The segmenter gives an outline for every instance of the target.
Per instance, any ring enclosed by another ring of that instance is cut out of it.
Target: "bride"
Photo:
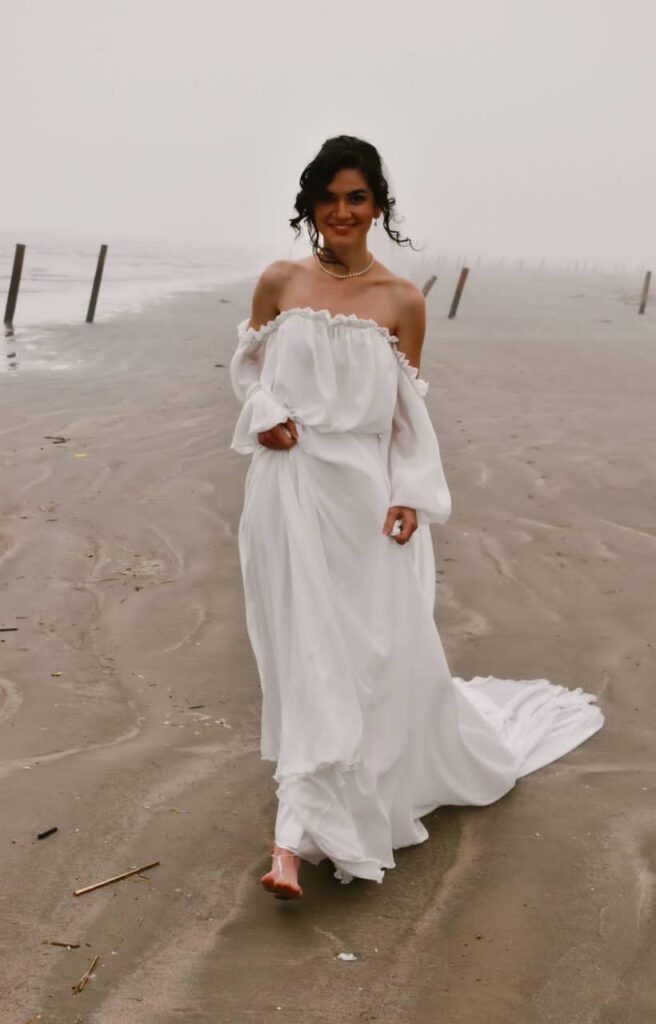
[[[437,441],[424,401],[427,385],[418,375],[425,328],[425,299],[417,288],[376,261],[367,246],[368,233],[378,222],[398,245],[411,244],[392,227],[394,202],[375,146],[351,136],[329,138],[302,173],[292,227],[308,229],[313,255],[298,261],[277,261],[264,270],[254,291],[250,321],[242,321],[231,367],[232,384],[242,404],[231,447],[250,456],[239,536],[248,629],[263,693],[261,756],[274,762],[278,801],[271,869],[260,880],[266,889],[283,900],[303,896],[298,876],[302,860],[317,863],[328,856],[343,884],[357,877],[380,882],[394,863],[393,849],[423,842],[429,837],[420,819],[440,805],[488,805],[509,791],[518,779],[568,752],[600,728],[604,720],[591,695],[542,680],[514,681],[481,676],[467,682],[451,676],[434,621],[435,567],[429,524],[446,522],[452,508]]]

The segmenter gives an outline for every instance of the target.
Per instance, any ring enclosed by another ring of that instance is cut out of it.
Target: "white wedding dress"
[[[396,347],[396,338],[372,320],[303,308],[285,310],[258,331],[240,323],[238,346],[231,364],[232,386],[243,405],[231,445],[236,451],[251,454],[239,535],[248,631],[257,662],[263,694],[261,756],[276,762],[278,808],[275,841],[313,863],[329,856],[344,883],[354,876],[381,881],[385,869],[394,867],[393,849],[423,842],[429,836],[419,818],[441,805],[488,805],[510,790],[518,779],[570,751],[600,728],[604,719],[592,695],[541,680],[515,681],[478,677],[468,682],[451,677],[434,620],[435,564],[428,523],[445,523],[452,509],[438,444],[424,401],[427,386]],[[407,545],[399,545],[381,532],[390,505],[415,507],[421,525]],[[275,451],[258,444],[257,434],[289,418],[297,422],[299,441],[290,451]]]

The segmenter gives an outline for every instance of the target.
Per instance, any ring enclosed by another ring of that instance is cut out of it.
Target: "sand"
[[[400,854],[383,885],[334,883],[329,864],[304,869],[305,901],[283,905],[260,890],[275,809],[272,765],[259,759],[259,683],[245,632],[236,536],[247,459],[227,450],[236,409],[227,372],[237,321],[247,315],[251,282],[182,297],[102,324],[50,331],[37,351],[13,342],[17,366],[0,379],[0,626],[19,630],[1,633],[0,808],[2,863],[2,1024],[39,1019],[49,1024],[239,1024],[243,1022],[445,1024],[652,1024],[656,1016],[656,954],[650,938],[656,847],[653,678],[656,433],[653,400],[656,348],[654,311],[637,316],[638,280],[473,271],[456,321],[445,319],[454,276],[440,280],[430,296],[430,322],[423,369],[455,504],[451,521],[435,532],[439,577],[438,622],[453,674],[547,678],[598,693],[607,717],[606,729],[569,756],[520,782],[512,794],[488,809],[442,809],[427,818],[431,841]],[[162,863],[147,874],[75,899],[76,888],[158,858]],[[82,994],[70,991],[96,954],[99,964]],[[51,940],[81,943],[77,950],[48,945]],[[36,834],[54,825],[60,831],[40,841]]]

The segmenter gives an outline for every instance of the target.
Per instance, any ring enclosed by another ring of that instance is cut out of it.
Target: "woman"
[[[484,805],[499,799],[522,776],[563,755],[596,731],[604,721],[591,696],[540,680],[517,682],[478,677],[469,682],[451,678],[434,621],[435,569],[429,523],[445,523],[452,508],[437,441],[423,400],[427,386],[418,376],[425,326],[425,300],[419,290],[375,260],[366,247],[369,230],[381,218],[387,234],[400,245],[410,243],[390,226],[394,208],[377,149],[356,137],[329,138],[301,176],[293,228],[307,227],[314,252],[305,260],[275,262],[264,271],[254,291],[250,321],[239,324],[239,343],[231,365],[232,384],[243,405],[231,446],[251,456],[239,536],[248,628],[263,688],[262,757],[275,761],[278,803],[271,869],[260,882],[279,899],[301,897],[298,871],[302,859],[315,863],[329,856],[342,883],[357,877],[382,881],[384,870],[394,867],[393,849],[422,842],[428,835],[419,818],[443,804]]]

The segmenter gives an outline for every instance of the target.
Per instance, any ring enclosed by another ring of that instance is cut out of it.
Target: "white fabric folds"
[[[419,524],[445,523],[451,513],[451,497],[444,474],[438,442],[425,405],[407,374],[403,371],[399,374],[397,398],[393,416],[389,450],[390,504],[415,508]]]
[[[424,401],[427,386],[398,350],[393,335],[373,321],[311,309],[286,310],[258,331],[240,323],[238,346],[231,364],[232,385],[243,404],[231,447],[251,454],[239,535],[248,631],[257,662],[263,694],[261,756],[275,762],[279,804],[275,841],[313,862],[329,857],[343,883],[355,876],[379,881],[394,864],[393,850],[428,838],[420,818],[442,804],[485,805],[501,797],[522,776],[565,754],[599,729],[604,720],[591,695],[542,680],[516,681],[482,677],[467,682],[451,677],[433,617],[435,564],[428,523],[445,523],[452,507],[439,447]],[[381,532],[390,505],[416,507],[421,525],[409,543],[401,547]],[[256,434],[290,417],[296,422],[300,441],[290,451],[275,451],[258,444]]]

